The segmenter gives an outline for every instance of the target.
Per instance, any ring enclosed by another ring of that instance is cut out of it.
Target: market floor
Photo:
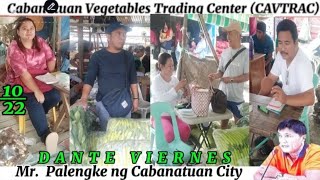
[[[27,141],[33,145],[29,146],[28,147],[28,151],[32,154],[38,153],[38,151],[45,150],[45,146],[40,140],[30,120],[28,115],[27,114],[26,127],[26,133],[24,136]],[[57,133],[59,134],[59,149],[57,150],[68,150],[69,152],[69,120],[66,119],[62,121]],[[15,132],[19,133],[19,123],[17,117],[18,116],[5,116],[0,113],[0,130],[6,128],[12,128]],[[52,120],[52,114],[50,110],[47,116],[47,119]],[[1,113],[4,109],[5,108],[1,105],[0,105],[0,111]],[[52,122],[51,125],[49,126],[53,126]]]

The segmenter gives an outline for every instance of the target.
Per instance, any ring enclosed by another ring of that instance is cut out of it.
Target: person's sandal
[[[46,149],[50,154],[51,155],[55,154],[57,150],[58,141],[59,137],[57,133],[56,132],[52,132],[46,137],[45,146],[46,144]]]

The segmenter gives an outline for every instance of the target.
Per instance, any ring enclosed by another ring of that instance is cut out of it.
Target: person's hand
[[[178,91],[186,86],[187,82],[187,80],[185,79],[182,80],[178,82],[180,83],[177,84],[175,89],[177,90],[175,91]]]
[[[296,180],[296,178],[284,177],[277,177],[276,180]]]
[[[78,100],[75,104],[77,106],[82,106],[84,110],[86,110],[88,106],[88,100],[86,98],[82,98]]]
[[[40,90],[35,92],[34,93],[35,97],[39,103],[43,103],[45,99],[44,95]]]
[[[275,100],[281,102],[282,104],[286,104],[287,98],[287,96],[282,89],[278,86],[274,86],[273,88],[272,86],[271,93],[272,95]]]
[[[232,78],[230,77],[222,77],[221,79],[225,84],[232,83]]]
[[[280,180],[296,180],[297,178],[293,175],[285,174],[281,177],[278,177],[275,179]]]
[[[279,171],[276,167],[272,166],[269,166],[264,176],[266,178],[276,178],[277,175],[281,173],[281,171]],[[258,170],[261,175],[263,175],[267,167],[268,166],[261,166]]]
[[[132,111],[135,112],[138,110],[139,104],[139,100],[137,99],[133,99],[133,104]]]
[[[188,88],[184,88],[184,90],[183,97],[187,97],[190,96],[191,93],[190,92]]]
[[[217,73],[212,73],[208,75],[209,80],[213,81],[214,80],[218,78],[218,77]]]

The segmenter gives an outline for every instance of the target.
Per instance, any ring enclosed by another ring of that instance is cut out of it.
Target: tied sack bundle
[[[191,103],[192,109],[197,116],[200,117],[204,117],[208,116],[209,106],[210,101],[212,93],[211,92],[209,89],[193,88],[191,88]]]

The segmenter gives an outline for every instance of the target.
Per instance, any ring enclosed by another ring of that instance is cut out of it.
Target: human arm
[[[177,93],[178,93],[179,90],[184,88],[187,82],[186,79],[184,79],[180,81],[179,82],[174,88]]]
[[[319,169],[315,170],[317,169],[313,170],[307,170],[305,171],[305,175],[306,179],[311,180],[316,180],[320,179],[320,170]]]
[[[50,72],[54,72],[55,71],[56,59],[56,58],[53,59],[47,62],[48,71]]]
[[[29,88],[34,94],[38,102],[43,103],[44,101],[44,96],[43,94],[34,80],[32,76],[29,72],[26,65],[25,56],[24,54],[18,47],[15,43],[16,42],[12,42],[12,43],[8,49],[8,63],[11,67],[14,73],[15,78],[19,78],[25,86]]]
[[[132,95],[133,100],[132,109],[133,112],[137,111],[139,106],[139,99],[138,86],[137,73],[136,71],[134,58],[132,54],[128,54],[128,52],[124,52],[127,53],[126,56],[127,59],[124,59],[128,62],[127,63],[129,74],[130,75],[129,78],[130,87]]]
[[[131,84],[130,88],[131,90],[133,101],[133,112],[137,111],[138,109],[139,98],[138,89],[138,84]]]
[[[152,82],[151,87],[151,93],[153,98],[156,101],[171,102],[177,100],[179,97],[179,93],[178,95],[179,90],[183,88],[186,84],[186,79],[179,82],[176,78],[176,82],[174,86],[169,84],[170,83],[164,83],[160,76],[158,74]],[[173,76],[172,78],[174,78]]]
[[[274,179],[281,180],[318,180],[320,177],[320,170],[306,170],[305,175],[300,176],[296,176],[288,174],[283,174],[279,171],[273,169],[274,167],[270,165],[263,179],[264,180]],[[258,169],[258,170],[254,175],[254,180],[261,180],[263,174],[265,169],[261,168],[262,169]],[[269,171],[270,167],[271,169],[269,173]]]
[[[89,95],[96,79],[98,74],[98,70],[99,70],[97,61],[96,56],[93,55],[89,62],[87,75],[85,79],[82,91],[82,96],[81,94],[80,102],[85,109],[87,107],[87,103]]]
[[[281,180],[318,180],[320,177],[320,170],[306,170],[304,175],[298,176],[291,175],[289,174],[283,174],[282,177],[279,177],[276,179]]]
[[[313,88],[306,91],[305,92],[294,95],[286,95],[282,89],[278,86],[274,86],[276,87],[272,87],[271,93],[275,99],[275,100],[279,101],[284,104],[286,104],[292,106],[306,106],[313,105],[314,103],[314,92]]]
[[[54,52],[52,50],[45,40],[44,40],[40,38],[40,40],[39,41],[43,49],[43,51],[45,54],[46,61],[48,70],[49,72],[53,72],[55,71],[56,59]]]
[[[263,78],[261,81],[261,86],[260,90],[258,94],[261,95],[268,96],[270,93],[272,88],[277,81],[278,79],[279,78],[275,75],[274,75],[270,72],[268,76]]]
[[[208,75],[209,80],[214,81],[212,80],[218,79],[222,77],[223,77],[225,70],[225,69],[224,65],[227,60],[225,57],[225,55],[226,51],[223,51],[221,55],[221,58],[219,62],[218,69],[216,73],[212,73]]]
[[[224,83],[228,84],[226,83],[241,83],[249,80],[249,74],[247,73],[245,74],[233,77],[222,77],[221,81],[222,80]]]
[[[21,80],[24,84],[26,86],[33,92],[34,92],[34,94],[36,98],[39,103],[43,103],[45,99],[45,98],[43,94],[35,82],[33,78],[29,72],[27,71],[25,71],[21,74],[20,78]]]
[[[254,180],[261,180],[262,176],[264,177],[263,180],[267,180],[276,179],[276,178],[280,173],[281,175],[281,171],[280,171],[275,167],[270,165],[267,170],[266,172],[266,170],[267,166],[262,166],[264,165],[260,166],[254,175]]]
[[[85,110],[87,106],[88,97],[91,91],[92,87],[92,86],[88,84],[84,84],[83,86],[82,93],[80,100],[81,105],[84,107]]]
[[[211,81],[217,79],[221,78],[223,76],[223,72],[219,71],[215,73],[210,73],[208,76],[208,77]]]

